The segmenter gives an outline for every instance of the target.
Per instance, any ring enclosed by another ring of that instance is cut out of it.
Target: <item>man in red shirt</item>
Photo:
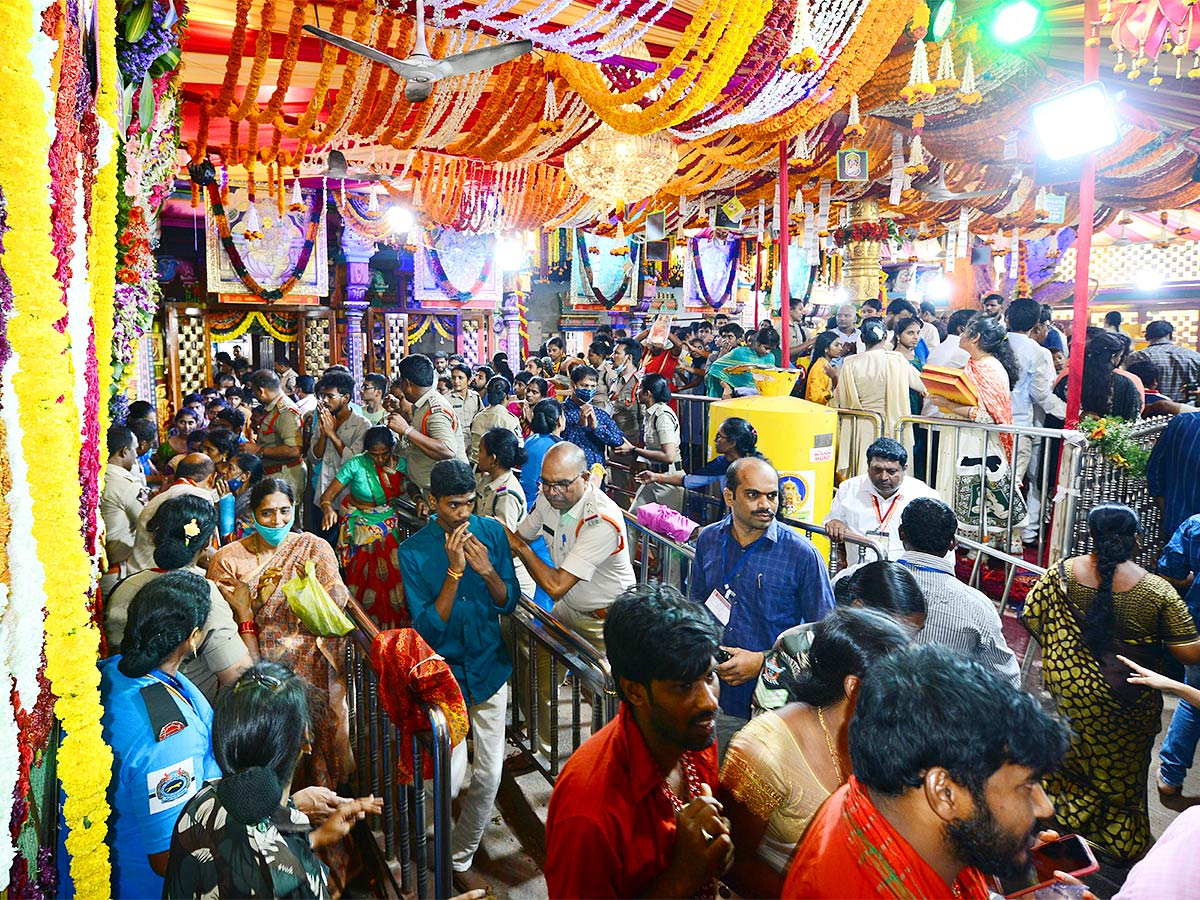
[[[548,808],[545,876],[550,898],[678,898],[714,895],[717,880],[734,858],[729,824],[711,790],[718,777],[715,731],[718,691],[714,657],[719,637],[711,616],[670,587],[654,583],[626,591],[609,609],[604,628],[610,666],[622,702],[619,715],[585,742],[569,759],[558,778]]]
[[[633,339],[645,346],[646,352],[643,363],[643,374],[662,374],[670,383],[674,376],[683,347],[683,343],[674,329],[669,332],[667,346],[652,344],[647,340],[651,329],[645,329]]]
[[[1069,731],[1060,719],[1045,712],[1033,696],[1015,688],[995,672],[944,647],[927,644],[894,653],[877,663],[862,679],[849,732],[849,747],[853,776],[820,806],[797,849],[781,895],[785,898],[908,898],[986,900],[991,895],[986,876],[1017,876],[1031,867],[1030,851],[1040,832],[1039,820],[1053,817],[1054,808],[1041,786],[1042,775],[1057,768],[1069,744]]]

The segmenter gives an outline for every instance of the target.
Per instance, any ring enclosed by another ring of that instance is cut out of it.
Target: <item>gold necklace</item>
[[[845,779],[839,759],[829,732],[827,728],[822,709],[817,706],[817,715],[823,732],[839,786],[845,783]]]

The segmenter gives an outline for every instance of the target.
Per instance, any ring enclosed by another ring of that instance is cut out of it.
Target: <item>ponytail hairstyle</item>
[[[758,433],[746,419],[738,417],[732,417],[723,421],[719,427],[724,431],[726,438],[735,448],[741,457],[756,457],[761,455],[757,449]]]
[[[1116,626],[1112,588],[1115,574],[1120,564],[1131,559],[1135,553],[1143,528],[1135,511],[1122,503],[1106,502],[1094,506],[1088,516],[1088,527],[1100,581],[1082,626],[1083,643],[1095,656],[1104,651],[1111,642]]]
[[[869,348],[874,346],[885,340],[887,329],[883,319],[878,317],[871,317],[864,320],[860,327],[860,335],[865,346]]]
[[[1082,410],[1100,416],[1107,415],[1111,406],[1115,379],[1114,371],[1117,354],[1123,352],[1124,344],[1117,335],[1099,328],[1088,328],[1086,339],[1081,406]]]
[[[155,545],[154,560],[158,568],[171,571],[191,565],[212,539],[217,523],[217,514],[214,504],[200,496],[184,495],[168,500],[162,504],[148,524]]]
[[[790,702],[799,701],[815,708],[827,707],[845,699],[845,679],[849,676],[862,677],[875,662],[908,645],[911,639],[903,626],[887,613],[867,608],[836,607],[813,627],[812,644],[808,654],[809,667],[795,674],[785,667],[780,679]]]
[[[527,462],[528,456],[527,451],[521,446],[520,441],[514,433],[503,427],[497,426],[488,430],[481,438],[481,444],[502,468],[510,470],[522,466]]]
[[[185,571],[172,571],[148,582],[138,590],[129,608],[128,619],[121,647],[122,654],[118,664],[119,672],[131,678],[142,677],[163,663],[197,628],[202,628],[209,614],[211,605],[209,582],[199,575]]]
[[[963,337],[978,337],[980,349],[996,358],[1003,366],[1008,376],[1010,389],[1020,380],[1020,369],[1010,342],[1007,339],[1007,328],[998,317],[976,316],[968,324],[964,332]]]

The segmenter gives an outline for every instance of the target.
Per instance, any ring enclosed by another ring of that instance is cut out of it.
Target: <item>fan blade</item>
[[[441,59],[434,62],[441,73],[441,78],[470,74],[510,61],[528,53],[532,50],[532,42],[528,40],[520,40],[481,48]]]
[[[415,75],[419,74],[422,70],[372,47],[310,25],[304,25],[302,29],[329,43],[388,67],[407,80]]]

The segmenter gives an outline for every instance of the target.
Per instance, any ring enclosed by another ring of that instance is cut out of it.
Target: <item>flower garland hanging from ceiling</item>
[[[553,56],[553,64],[603,121],[628,134],[645,134],[675,125],[698,113],[725,88],[743,61],[751,42],[762,27],[772,0],[745,0],[739,3],[722,3],[717,0],[704,0],[679,38],[678,43],[653,73],[626,90],[612,93],[599,70],[590,64],[579,62],[564,54]],[[649,101],[645,106],[630,112],[626,105]],[[650,93],[661,88],[661,95],[649,100]],[[676,78],[671,75],[680,66],[684,72]]]

